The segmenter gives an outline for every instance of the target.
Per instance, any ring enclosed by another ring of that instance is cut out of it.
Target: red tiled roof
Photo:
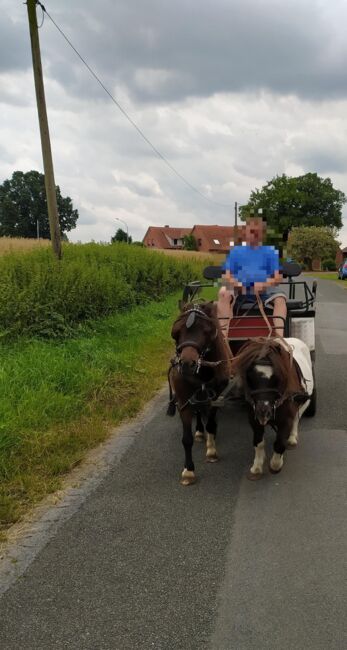
[[[238,226],[235,233],[235,226],[204,225],[196,225],[192,228],[184,228],[158,227],[150,226],[142,242],[147,246],[162,249],[175,248],[171,245],[170,240],[181,239],[186,235],[192,234],[195,238],[198,244],[198,250],[205,252],[228,252],[230,249],[230,242],[239,243],[243,238],[244,226]]]
[[[153,226],[149,227],[143,240],[143,243],[147,246],[152,246],[155,248],[167,249],[168,248],[174,248],[170,243],[169,239],[182,239],[185,235],[189,235],[191,232],[191,228],[182,228],[160,227],[156,227]]]
[[[230,242],[233,241],[237,244],[242,237],[243,226],[238,226],[235,233],[235,226],[222,226],[214,225],[210,226],[204,225],[195,225],[192,230],[192,234],[199,243],[199,250],[204,251],[215,251],[226,252],[230,250]]]

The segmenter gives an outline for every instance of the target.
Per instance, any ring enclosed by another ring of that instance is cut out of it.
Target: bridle
[[[187,399],[185,403],[178,407],[181,412],[188,406],[195,408],[201,408],[209,404],[217,395],[215,388],[216,381],[214,377],[207,381],[202,378],[199,374],[202,366],[214,368],[220,365],[223,360],[215,361],[207,361],[205,357],[211,349],[210,344],[215,341],[218,335],[218,329],[215,324],[214,319],[206,315],[203,310],[196,306],[186,310],[179,317],[176,321],[176,323],[187,316],[185,323],[186,328],[189,329],[194,325],[196,318],[201,318],[215,325],[215,331],[208,344],[202,348],[193,340],[186,340],[176,346],[176,356],[172,359],[168,374],[170,397],[171,402],[174,398],[171,387],[170,378],[171,371],[175,368],[182,374],[182,365],[181,352],[187,347],[192,347],[198,352],[198,358],[195,364],[194,370],[191,375],[186,377],[186,380],[196,388],[195,392]]]
[[[271,403],[272,413],[271,420],[274,421],[276,417],[276,411],[278,407],[288,400],[294,398],[294,395],[281,395],[280,391],[274,388],[263,388],[257,389],[251,391],[247,391],[246,396],[246,400],[252,407],[255,414],[256,410],[257,402],[254,398],[254,396],[262,394],[267,394],[272,393],[278,396],[278,399]]]
[[[176,356],[172,364],[174,366],[178,366],[178,370],[182,372],[182,365],[181,352],[187,347],[191,347],[195,349],[199,355],[195,364],[194,375],[199,374],[201,367],[206,366],[214,367],[220,365],[221,361],[210,362],[205,360],[207,353],[211,350],[210,343],[215,341],[218,335],[218,329],[215,325],[215,332],[207,345],[202,348],[198,345],[196,341],[188,339],[177,345],[176,346]],[[189,329],[194,325],[196,318],[200,318],[214,324],[214,319],[208,316],[198,307],[194,307],[187,310],[178,318],[176,322],[188,315],[185,324],[186,328]]]

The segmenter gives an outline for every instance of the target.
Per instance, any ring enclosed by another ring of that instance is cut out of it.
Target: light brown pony
[[[296,445],[298,422],[303,412],[309,403],[309,396],[303,387],[303,378],[299,367],[293,357],[293,351],[283,338],[257,338],[246,343],[232,362],[232,373],[236,375],[241,383],[245,398],[249,406],[249,420],[253,430],[255,453],[254,461],[248,475],[251,480],[260,479],[264,471],[265,454],[263,437],[265,425],[269,423],[276,432],[276,438],[273,447],[274,451],[270,461],[270,472],[277,473],[282,469],[284,452],[288,445]]]
[[[216,417],[217,409],[211,402],[218,397],[228,383],[230,377],[231,359],[230,351],[225,341],[218,321],[216,304],[212,302],[186,305],[172,327],[172,336],[176,343],[176,356],[171,362],[169,373],[170,393],[171,397],[168,414],[173,415],[177,405],[183,426],[183,434],[182,441],[185,453],[185,464],[181,476],[181,485],[191,485],[196,479],[192,453],[193,440],[192,423],[195,414],[197,418],[196,439],[203,439],[203,418],[206,423],[206,461],[213,462],[218,460],[215,441],[217,429]]]

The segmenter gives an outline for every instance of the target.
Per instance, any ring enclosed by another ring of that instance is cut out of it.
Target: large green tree
[[[249,215],[250,211],[262,208],[266,216],[268,223],[282,233],[289,228],[297,226],[318,226],[334,227],[338,229],[342,228],[342,208],[346,200],[345,194],[341,191],[334,188],[329,178],[322,179],[315,172],[296,177],[289,177],[284,175],[275,177],[260,189],[254,189],[247,204],[241,207],[241,214],[243,218]]]
[[[37,234],[37,222],[39,226],[40,238],[49,239],[50,235],[47,204],[44,180],[44,175],[36,171],[31,171],[24,173],[20,171],[13,172],[12,178],[4,181],[0,186],[0,236],[35,238]],[[78,211],[73,208],[71,197],[62,197],[59,186],[56,186],[57,203],[60,225],[62,235],[75,228],[78,217]]]
[[[288,242],[288,253],[297,261],[305,264],[311,269],[313,259],[319,259],[323,260],[328,259],[334,260],[339,247],[339,243],[336,239],[337,232],[333,229],[325,227],[303,227],[294,228],[291,232]]]

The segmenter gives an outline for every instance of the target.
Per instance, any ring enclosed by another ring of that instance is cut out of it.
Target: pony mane
[[[232,361],[232,372],[240,376],[244,385],[247,379],[247,371],[253,366],[263,361],[267,361],[272,365],[279,384],[279,389],[283,394],[296,391],[298,379],[293,362],[293,353],[292,348],[284,341],[286,339],[258,337],[246,343]]]

